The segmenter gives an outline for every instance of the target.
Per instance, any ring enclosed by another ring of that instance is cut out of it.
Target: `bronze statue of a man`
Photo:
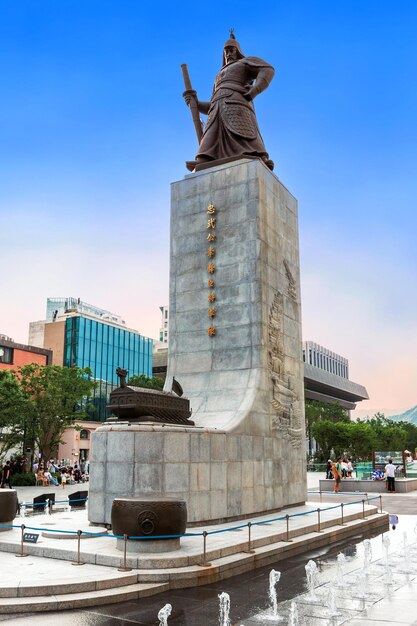
[[[270,160],[258,127],[253,104],[253,99],[268,87],[274,75],[274,67],[257,57],[244,55],[232,31],[224,46],[222,68],[216,77],[210,102],[198,101],[196,92],[188,90],[183,93],[188,106],[197,105],[199,113],[209,114],[200,142],[195,162],[188,162],[187,167],[192,170],[197,166],[221,160],[248,157],[260,158],[272,170],[275,164]]]

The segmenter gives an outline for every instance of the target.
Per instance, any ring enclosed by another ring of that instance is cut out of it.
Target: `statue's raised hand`
[[[183,96],[187,106],[190,106],[190,103],[193,98],[198,105],[198,103],[197,92],[194,90],[187,90],[183,92]]]

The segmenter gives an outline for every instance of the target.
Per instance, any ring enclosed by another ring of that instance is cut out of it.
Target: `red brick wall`
[[[0,369],[15,369],[19,366],[21,366],[32,363],[43,365],[47,365],[47,356],[42,354],[37,354],[33,352],[23,350],[14,348],[13,353],[13,363],[11,364],[0,363]]]

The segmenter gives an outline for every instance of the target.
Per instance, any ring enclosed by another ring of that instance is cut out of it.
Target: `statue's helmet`
[[[222,65],[224,66],[226,63],[225,52],[224,52],[227,47],[232,47],[236,48],[237,52],[237,57],[240,59],[244,58],[244,55],[240,47],[239,43],[236,39],[232,28],[230,31],[230,37],[225,43],[223,49],[223,61]]]

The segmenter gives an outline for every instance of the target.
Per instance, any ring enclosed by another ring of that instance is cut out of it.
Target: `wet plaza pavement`
[[[62,626],[121,626],[131,624],[146,626],[159,626],[158,612],[167,602],[172,605],[172,613],[168,620],[168,626],[217,626],[219,622],[219,605],[218,594],[225,591],[230,595],[231,605],[230,615],[233,625],[252,626],[275,622],[260,618],[259,614],[267,611],[271,605],[268,599],[268,575],[273,567],[281,572],[281,579],[277,587],[279,603],[283,603],[306,592],[305,565],[309,559],[316,560],[322,580],[330,580],[335,569],[337,554],[343,551],[347,559],[346,586],[352,585],[356,577],[348,573],[361,567],[362,541],[365,537],[358,536],[353,539],[305,554],[299,555],[278,563],[213,584],[185,590],[171,590],[157,596],[98,608],[28,615],[0,616],[0,621],[6,621],[11,624],[21,625],[39,623],[46,625],[58,623]],[[399,516],[398,530],[388,533],[392,544],[400,546],[402,532],[407,530],[410,542],[415,542],[414,528],[417,521],[417,494],[387,495],[383,498],[384,509]],[[372,540],[374,558],[382,557],[382,543],[380,535]],[[391,597],[395,605],[396,593],[401,595],[401,604],[405,603],[404,594],[416,596],[415,589],[402,588]],[[354,620],[354,625],[361,624],[375,626],[383,621],[368,620],[365,615]],[[402,620],[394,623],[412,624],[414,617],[405,613],[398,608],[398,614]],[[322,502],[328,503],[334,501],[332,494],[322,494]],[[336,501],[350,501],[352,496],[341,495]],[[321,496],[309,493],[309,501],[319,500]],[[394,624],[390,614],[388,623]],[[315,486],[309,481],[309,489]],[[320,624],[330,623],[322,620]],[[278,623],[287,624],[287,620]]]

